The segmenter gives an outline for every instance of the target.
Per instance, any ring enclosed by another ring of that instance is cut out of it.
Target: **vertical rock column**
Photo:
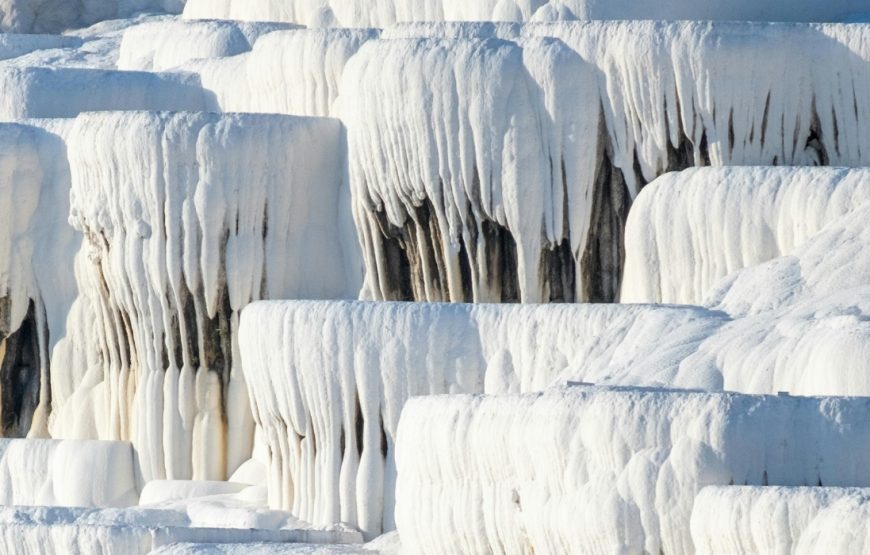
[[[354,271],[346,271],[336,225],[342,154],[339,123],[335,120],[267,115],[224,115],[208,113],[117,113],[91,113],[78,118],[69,144],[73,185],[70,222],[85,235],[87,260],[79,260],[79,285],[84,306],[70,315],[79,330],[54,356],[76,362],[89,358],[97,368],[64,399],[56,399],[52,433],[57,436],[86,436],[131,440],[137,450],[142,479],[223,479],[250,455],[253,428],[244,380],[238,366],[236,337],[239,311],[252,300],[263,298],[335,298],[355,294]],[[83,410],[93,412],[92,429],[81,429],[66,417]],[[71,356],[75,351],[91,351],[91,357]]]

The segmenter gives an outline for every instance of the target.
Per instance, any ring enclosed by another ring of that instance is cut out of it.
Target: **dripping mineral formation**
[[[870,439],[870,227],[870,103],[870,9],[863,0],[665,0],[355,0],[0,0],[0,329],[0,493],[0,553],[504,553],[797,553],[866,551]]]
[[[337,226],[340,174],[330,154],[338,151],[339,122],[282,116],[191,113],[106,112],[79,116],[69,137],[69,151],[72,182],[70,221],[87,239],[76,266],[80,296],[70,314],[69,329],[76,330],[55,349],[54,367],[63,371],[72,388],[53,397],[51,435],[129,440],[137,447],[143,480],[158,478],[224,479],[251,454],[252,428],[244,379],[237,361],[238,312],[251,300],[291,296],[309,298],[349,296],[356,290],[353,268],[346,268]]]

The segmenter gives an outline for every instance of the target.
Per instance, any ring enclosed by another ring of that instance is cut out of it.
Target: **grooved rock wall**
[[[447,393],[500,393],[532,391],[573,380],[619,383],[666,384],[679,380],[680,361],[727,320],[724,315],[696,308],[582,304],[531,306],[289,301],[255,303],[243,311],[239,346],[255,419],[268,450],[270,503],[315,523],[346,522],[357,526],[370,537],[394,528],[396,427],[404,404],[411,396]],[[681,380],[691,382],[695,374],[690,371]]]
[[[78,256],[76,268],[80,296],[69,317],[70,335],[54,350],[54,365],[72,375],[53,400],[51,435],[131,440],[137,450],[141,479],[224,479],[250,455],[253,427],[237,352],[238,313],[248,302],[262,298],[294,296],[304,298],[352,296],[359,284],[355,266],[346,264],[346,257],[338,225],[340,171],[339,124],[335,120],[266,115],[225,115],[209,113],[117,112],[80,115],[69,138],[72,184],[70,221],[86,237],[86,246]]]
[[[612,301],[618,297],[624,257],[624,227],[629,207],[642,187],[664,172],[705,165],[827,165],[860,166],[868,164],[870,104],[859,92],[870,85],[870,25],[778,24],[626,21],[511,25],[475,24],[410,25],[389,30],[387,40],[369,42],[348,62],[339,98],[340,114],[347,127],[354,212],[366,259],[364,298],[392,300],[509,301]]]

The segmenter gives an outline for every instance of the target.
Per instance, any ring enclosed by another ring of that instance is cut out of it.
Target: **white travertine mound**
[[[264,297],[339,298],[353,296],[359,284],[355,266],[346,265],[346,250],[355,248],[353,240],[341,237],[340,215],[339,124],[336,120],[267,115],[225,115],[209,113],[101,112],[79,116],[68,140],[72,183],[70,222],[88,239],[75,267],[80,296],[69,316],[69,335],[53,352],[58,383],[67,384],[53,394],[50,432],[57,437],[91,437],[132,440],[137,451],[143,479],[224,479],[250,456],[253,427],[237,354],[238,313],[247,303]]]
[[[406,405],[398,428],[397,454],[396,520],[404,549],[417,553],[486,553],[494,549],[507,552],[562,552],[693,553],[690,518],[697,493],[705,486],[735,484],[796,486],[810,484],[870,486],[870,472],[863,462],[870,454],[870,398],[809,398],[622,388],[578,387],[520,396],[440,396],[413,398]]]
[[[348,129],[349,174],[367,269],[364,297],[379,300],[523,301],[576,300],[610,301],[618,297],[623,253],[623,227],[631,203],[644,185],[667,171],[702,165],[822,165],[863,166],[870,163],[870,104],[858,93],[870,79],[870,25],[610,21],[541,23],[519,25],[465,24],[408,25],[384,34],[392,39],[367,42],[348,63],[339,100],[340,114]],[[767,250],[763,243],[747,249]]]
[[[445,393],[497,393],[533,391],[570,380],[657,385],[674,383],[681,361],[727,319],[721,314],[690,307],[603,305],[467,305],[341,302],[265,302],[253,304],[243,311],[239,344],[256,423],[268,448],[270,505],[288,509],[312,523],[346,522],[358,526],[369,538],[393,527],[396,429],[404,403],[412,396]],[[685,379],[696,385],[701,377],[687,372]]]

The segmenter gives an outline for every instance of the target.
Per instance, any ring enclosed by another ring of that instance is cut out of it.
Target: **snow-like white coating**
[[[31,439],[0,439],[0,506],[13,505],[91,507],[128,507],[137,503],[138,495],[134,479],[133,452],[130,443],[111,441],[42,440]]]
[[[404,21],[524,21],[625,19],[696,20],[840,21],[868,10],[861,0],[830,0],[822,3],[811,0],[733,0],[726,2],[711,0],[670,0],[652,3],[629,0],[483,0],[472,2],[461,0],[327,0],[320,2],[305,0],[188,0],[184,10],[184,17],[269,21],[287,21],[309,25],[326,23],[335,26],[385,26]]]
[[[204,89],[214,95],[212,109],[228,112],[240,111],[315,116],[337,115],[333,105],[339,92],[339,85],[346,63],[365,42],[378,38],[379,31],[372,29],[307,29],[271,32],[263,36],[255,43],[251,52],[229,57],[198,61],[183,65],[177,69],[198,75]]]
[[[206,106],[199,80],[194,76],[75,68],[23,67],[0,65],[0,121],[12,121],[30,118],[56,118],[73,117],[82,112],[110,110],[203,110]]]
[[[255,23],[220,21],[172,19],[149,22],[134,26],[125,31],[121,44],[117,69],[128,70],[159,71],[172,68],[194,59],[217,58],[237,55],[249,51],[260,36],[273,31],[292,27],[288,24],[274,23]]]
[[[703,555],[730,553],[786,553],[798,555],[808,555],[814,553],[864,553],[870,546],[870,488],[793,487],[711,486],[702,489],[696,498],[691,519],[691,530],[696,554]]]
[[[773,259],[768,262],[741,270],[725,278],[716,285],[706,299],[705,304],[725,311],[734,316],[751,315],[782,308],[792,304],[868,285],[870,273],[870,252],[865,248],[870,242],[870,228],[866,225],[870,218],[870,202],[829,224],[790,254]]]
[[[68,440],[0,441],[0,553],[133,553],[610,552],[862,552],[870,550],[870,380],[870,170],[843,168],[870,164],[870,25],[587,20],[638,17],[856,19],[866,0],[761,0],[478,0],[191,0],[186,18],[154,12],[179,12],[185,0],[0,0],[0,28],[52,31],[122,16],[60,35],[0,35],[0,184],[0,435],[72,438]],[[267,299],[349,299],[464,301],[607,301],[693,304],[464,305]],[[204,14],[250,21],[190,19]],[[93,510],[55,505],[126,508]]]
[[[870,471],[863,461],[870,455],[870,399],[757,396],[678,391],[575,387],[532,395],[495,397],[455,396],[417,397],[406,403],[399,426],[396,461],[398,471],[396,519],[404,550],[415,553],[562,552],[691,553],[690,516],[696,495],[703,486],[737,484],[805,485],[810,484],[868,486]]]
[[[41,555],[45,553],[62,553],[72,555],[91,555],[95,553],[115,553],[129,555],[144,555],[160,547],[181,542],[201,543],[206,542],[229,543],[269,542],[284,543],[358,543],[361,539],[360,534],[344,527],[312,528],[298,521],[286,527],[266,528],[248,528],[232,526],[213,527],[199,523],[181,510],[141,508],[129,508],[124,510],[32,507],[1,507],[0,512],[0,552],[26,555]]]
[[[612,305],[475,305],[291,301],[254,303],[243,311],[239,340],[243,366],[256,422],[268,447],[270,506],[290,509],[297,516],[314,523],[345,522],[358,526],[369,538],[394,527],[393,507],[395,435],[402,407],[410,396],[443,393],[497,393],[533,391],[570,380],[656,385],[673,383],[681,360],[726,320],[723,315],[697,308]]]
[[[544,286],[567,281],[576,298],[612,300],[618,292],[624,217],[641,186],[668,170],[697,165],[868,165],[870,105],[860,92],[870,81],[870,25],[788,24],[627,21],[528,24],[514,27],[480,24],[435,26],[451,38],[415,38],[367,43],[347,66],[340,101],[348,132],[351,183],[356,196],[356,216],[366,255],[366,296],[374,299],[489,300],[500,289],[481,287],[486,250],[500,252],[491,262],[521,300],[549,299]],[[560,174],[563,158],[566,162],[564,180]],[[475,94],[485,84],[486,95]]]
[[[76,262],[76,277],[81,294],[69,316],[70,335],[56,347],[53,356],[59,387],[53,392],[50,431],[54,437],[87,437],[130,440],[136,448],[142,479],[224,479],[251,455],[253,429],[244,381],[238,366],[237,346],[238,312],[249,302],[262,298],[351,298],[359,288],[358,268],[345,264],[345,253],[357,245],[341,236],[339,193],[342,155],[338,120],[268,115],[194,113],[96,112],[78,116],[68,140],[72,182],[70,222],[87,237],[86,245]]]
[[[621,302],[701,304],[720,280],[731,273],[793,252],[830,223],[870,201],[870,171],[823,168],[696,168],[662,176],[645,188],[632,207],[626,227],[626,258],[621,295]],[[754,290],[755,301],[780,297],[771,290],[775,285]],[[838,248],[848,247],[849,243],[840,239]],[[819,269],[831,270],[828,264],[818,264]],[[865,278],[870,274],[856,272]]]

